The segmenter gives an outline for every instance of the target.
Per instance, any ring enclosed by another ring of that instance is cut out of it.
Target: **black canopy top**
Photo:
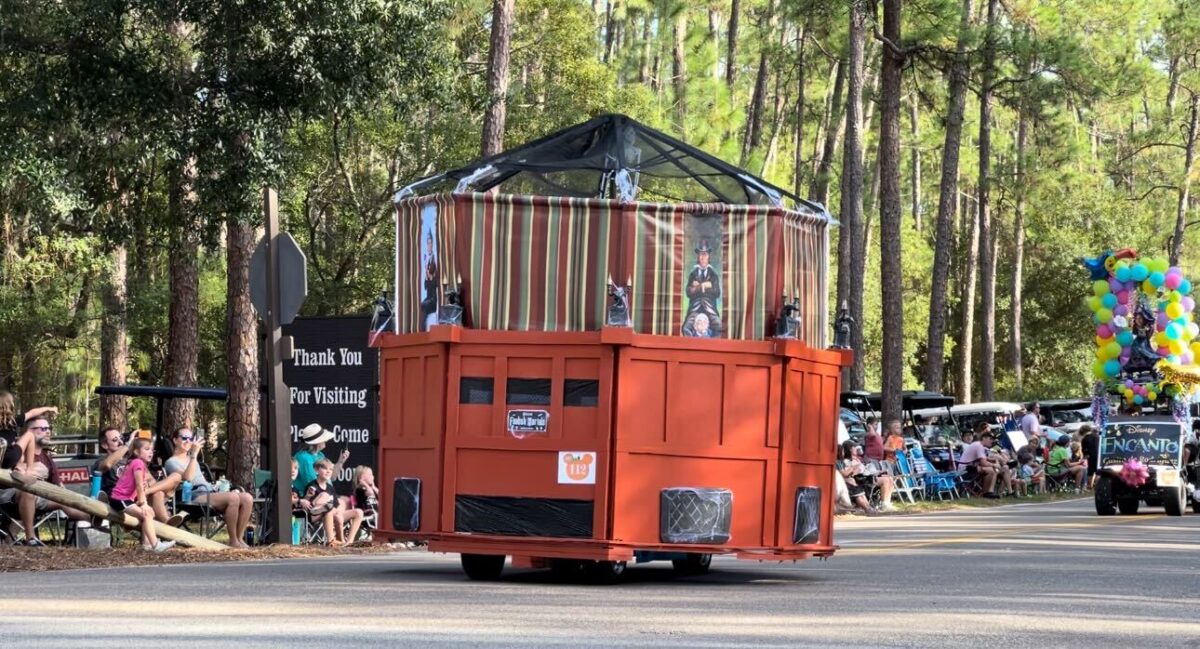
[[[904,391],[902,395],[902,410],[920,410],[932,408],[948,408],[954,405],[954,398],[939,393],[922,391]],[[842,392],[840,399],[842,406],[853,409],[879,411],[882,405],[882,393],[869,393],[860,391]]]
[[[99,395],[106,395],[140,397],[149,397],[161,399],[192,399],[227,400],[227,390],[212,388],[155,386],[124,385],[122,386],[98,386],[94,392]]]
[[[742,205],[774,205],[784,207],[784,198],[791,200],[794,208],[829,217],[822,205],[806,200],[681,141],[623,115],[607,114],[559,131],[497,155],[478,159],[467,165],[419,180],[397,193],[397,201],[412,195],[448,190],[485,192],[497,187],[503,193],[645,201],[719,203]]]

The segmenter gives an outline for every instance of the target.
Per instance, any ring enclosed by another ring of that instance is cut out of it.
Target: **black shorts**
[[[136,500],[126,500],[114,499],[109,502],[111,508],[116,512],[122,512],[129,507],[136,505]]]
[[[857,484],[853,484],[847,483],[848,494],[851,498],[855,498],[862,495],[865,495],[865,490],[863,486]]]

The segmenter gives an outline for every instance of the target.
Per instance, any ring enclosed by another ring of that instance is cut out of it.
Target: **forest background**
[[[391,278],[391,194],[416,178],[610,111],[627,114],[827,206],[839,221],[829,308],[845,303],[855,318],[856,362],[846,386],[886,390],[892,410],[899,388],[947,391],[962,401],[1086,396],[1092,369],[1092,327],[1082,300],[1091,288],[1077,258],[1126,245],[1193,268],[1194,168],[1200,89],[1200,6],[1183,0],[883,0],[879,3],[805,0],[254,0],[195,3],[165,0],[0,0],[0,352],[0,382],[27,407],[53,403],[62,408],[58,429],[92,432],[100,424],[133,427],[146,420],[148,405],[95,397],[97,383],[228,386],[229,414],[212,404],[177,403],[168,422],[208,427],[228,452],[232,476],[244,479],[258,462],[258,332],[247,289],[247,263],[260,227],[259,190],[267,183],[280,189],[282,218],[309,258],[308,316],[365,313]]]

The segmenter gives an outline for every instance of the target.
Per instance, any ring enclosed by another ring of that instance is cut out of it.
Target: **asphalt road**
[[[564,583],[541,571],[508,571],[499,583],[468,583],[454,558],[418,552],[325,559],[0,575],[0,635],[6,647],[251,646],[400,646],[907,647],[1200,647],[1200,514],[1173,519],[1152,512],[1132,517],[1097,518],[1086,500],[1061,503],[1017,505],[985,510],[842,521],[836,539],[843,548],[832,560],[780,565],[717,559],[709,576],[676,578],[665,563],[630,568],[626,582],[612,587]]]

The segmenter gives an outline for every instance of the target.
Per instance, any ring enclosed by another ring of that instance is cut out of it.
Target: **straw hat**
[[[301,438],[304,444],[313,445],[323,443],[328,441],[334,437],[334,433],[324,429],[319,423],[312,423],[301,430]]]

